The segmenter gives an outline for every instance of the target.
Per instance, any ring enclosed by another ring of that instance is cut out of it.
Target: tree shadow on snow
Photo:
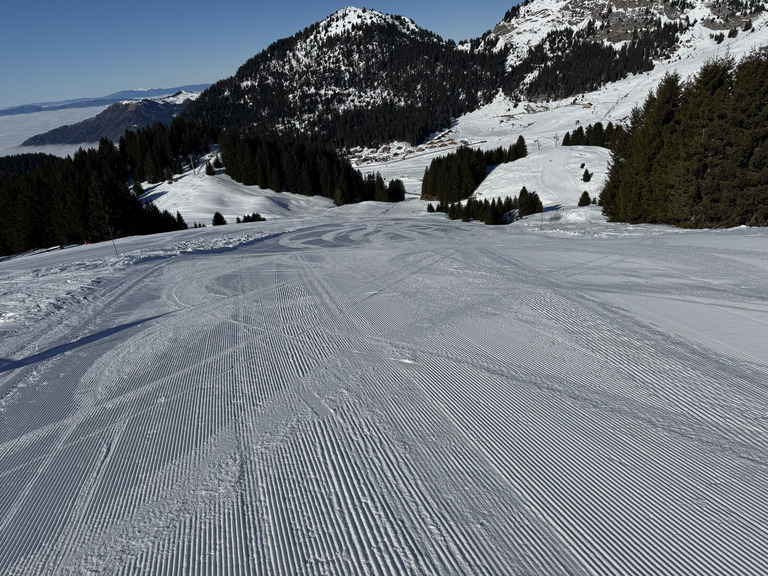
[[[0,358],[0,374],[6,372],[29,366],[36,363],[50,359],[65,353],[99,341],[124,331],[170,314],[170,312],[167,312],[104,330],[95,333],[81,338],[72,342],[52,347],[47,350],[40,352],[19,360],[15,360],[4,358]]]

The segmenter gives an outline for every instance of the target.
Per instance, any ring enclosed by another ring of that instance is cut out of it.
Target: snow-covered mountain
[[[169,88],[123,90],[106,96],[26,105],[10,108],[0,109],[0,156],[14,155],[32,152],[41,152],[62,156],[73,155],[78,149],[98,142],[100,131],[94,132],[95,140],[80,140],[71,144],[48,144],[40,146],[22,146],[23,142],[34,136],[44,134],[58,128],[72,125],[92,119],[113,104],[138,101],[148,99],[172,102],[175,94],[193,94],[198,95],[211,84],[200,84]]]
[[[504,90],[507,95],[542,100],[564,98],[591,91],[634,74],[650,71],[664,61],[682,58],[686,48],[696,50],[706,43],[727,44],[736,37],[754,32],[753,21],[764,13],[767,4],[761,0],[735,0],[728,2],[697,0],[629,0],[618,2],[598,2],[591,0],[534,0],[511,9],[493,31],[485,35],[478,46],[492,48],[507,55],[507,74],[504,80]]]
[[[595,27],[591,37],[595,41],[616,45],[632,42],[638,32],[673,22],[685,23],[687,28],[699,23],[714,34],[742,29],[763,12],[768,4],[762,0],[733,0],[729,1],[685,0],[621,0],[617,2],[593,0],[529,0],[512,8],[483,40],[487,44],[508,53],[508,66],[514,66],[524,60],[530,50],[542,42],[552,31],[568,29],[575,31],[585,31],[591,24]],[[670,52],[676,52],[678,47],[691,41],[691,35],[681,34],[670,48]]]
[[[191,116],[221,125],[313,134],[319,140],[333,143],[340,147],[398,138],[414,141],[422,138],[439,125],[447,125],[451,119],[490,101],[496,91],[503,69],[503,57],[490,51],[476,53],[458,49],[455,44],[419,27],[410,19],[365,9],[347,8],[289,38],[278,41],[243,65],[234,76],[214,84],[187,112]]]
[[[96,116],[71,125],[66,125],[29,138],[23,142],[21,146],[38,146],[97,142],[102,138],[107,138],[116,143],[126,130],[135,130],[149,126],[157,122],[168,124],[192,101],[200,95],[182,90],[173,95],[159,98],[147,98],[136,101],[129,100],[113,104]]]
[[[169,88],[136,89],[119,91],[105,96],[82,98],[51,102],[36,103],[6,108],[0,108],[0,116],[14,116],[42,112],[52,112],[64,110],[99,107],[104,107],[121,101],[165,98],[179,92],[199,93],[208,88],[211,84],[195,84]]]
[[[280,40],[244,64],[233,77],[217,82],[187,111],[191,117],[226,126],[296,132],[344,148],[401,140],[417,144],[430,133],[448,127],[453,119],[488,104],[501,89],[510,99],[544,102],[584,95],[637,74],[647,73],[671,61],[681,61],[714,46],[724,55],[734,43],[756,47],[766,45],[754,32],[764,24],[765,0],[733,0],[727,3],[698,0],[630,0],[608,3],[591,0],[534,0],[515,7],[483,37],[457,46],[417,26],[411,19],[364,9],[346,8],[287,39]]]
[[[432,133],[449,127],[454,120],[490,104],[501,90],[512,101],[541,105],[605,91],[618,92],[622,83],[644,75],[653,80],[641,90],[641,100],[657,81],[658,71],[677,67],[686,76],[695,72],[707,56],[738,55],[765,46],[765,0],[732,0],[728,2],[637,0],[605,3],[591,0],[533,0],[514,7],[483,37],[457,46],[420,27],[408,18],[350,6],[284,40],[279,40],[246,62],[233,77],[216,82],[187,111],[188,116],[223,126],[299,133],[344,149],[399,140],[419,145]]]

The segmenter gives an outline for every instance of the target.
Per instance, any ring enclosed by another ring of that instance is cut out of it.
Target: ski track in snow
[[[3,299],[20,289],[58,305],[24,309],[1,325],[0,364],[0,574],[739,574],[768,574],[766,493],[768,489],[768,366],[763,335],[768,322],[766,234],[761,230],[682,232],[662,227],[597,226],[494,227],[380,213],[374,206],[357,207],[298,224],[285,221],[121,241],[119,258],[100,246],[63,251],[56,267],[48,254],[1,261]],[[85,298],[68,291],[66,279],[88,291]]]

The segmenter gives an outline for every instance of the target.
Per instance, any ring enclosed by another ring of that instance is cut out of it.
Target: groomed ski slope
[[[79,247],[0,262],[3,319],[0,329],[0,574],[482,574],[746,575],[768,573],[768,356],[764,337],[768,323],[768,232],[762,229],[686,232],[660,227],[605,224],[597,207],[566,211],[559,221],[524,221],[505,228],[452,222],[413,201],[390,207],[373,203],[316,212],[315,217],[208,228],[118,242]]]
[[[145,188],[159,206],[209,228],[120,241],[81,246],[0,261],[0,574],[371,574],[768,575],[768,287],[768,231],[757,229],[687,232],[661,227],[607,224],[597,207],[574,208],[583,189],[596,197],[607,172],[608,152],[590,147],[557,148],[565,132],[596,122],[621,122],[668,71],[690,76],[707,58],[741,54],[766,43],[766,20],[756,19],[755,32],[718,47],[698,25],[699,40],[648,75],[638,75],[574,100],[516,106],[505,97],[456,121],[447,134],[480,149],[511,145],[521,133],[528,143],[529,157],[494,168],[476,195],[486,199],[517,195],[524,185],[554,210],[507,227],[488,227],[425,214],[426,203],[413,199],[395,206],[372,203],[336,208],[326,199],[298,197],[236,184],[221,174],[188,173],[173,182]],[[434,154],[360,167],[405,182],[410,198],[420,195],[420,179]],[[7,150],[21,142],[22,126],[3,130]],[[234,218],[256,211],[269,221],[235,226]],[[210,228],[213,211],[222,211],[231,225]],[[591,183],[581,182],[582,164],[594,174]]]

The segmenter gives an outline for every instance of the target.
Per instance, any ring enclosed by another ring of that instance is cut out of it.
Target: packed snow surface
[[[768,231],[761,229],[684,232],[664,227],[605,224],[597,207],[569,210],[558,220],[538,217],[502,227],[448,221],[442,214],[426,215],[423,202],[412,200],[398,205],[316,206],[309,217],[198,229],[20,256],[0,262],[0,562],[1,574],[688,574],[768,574],[768,356],[764,337],[768,323]]]

